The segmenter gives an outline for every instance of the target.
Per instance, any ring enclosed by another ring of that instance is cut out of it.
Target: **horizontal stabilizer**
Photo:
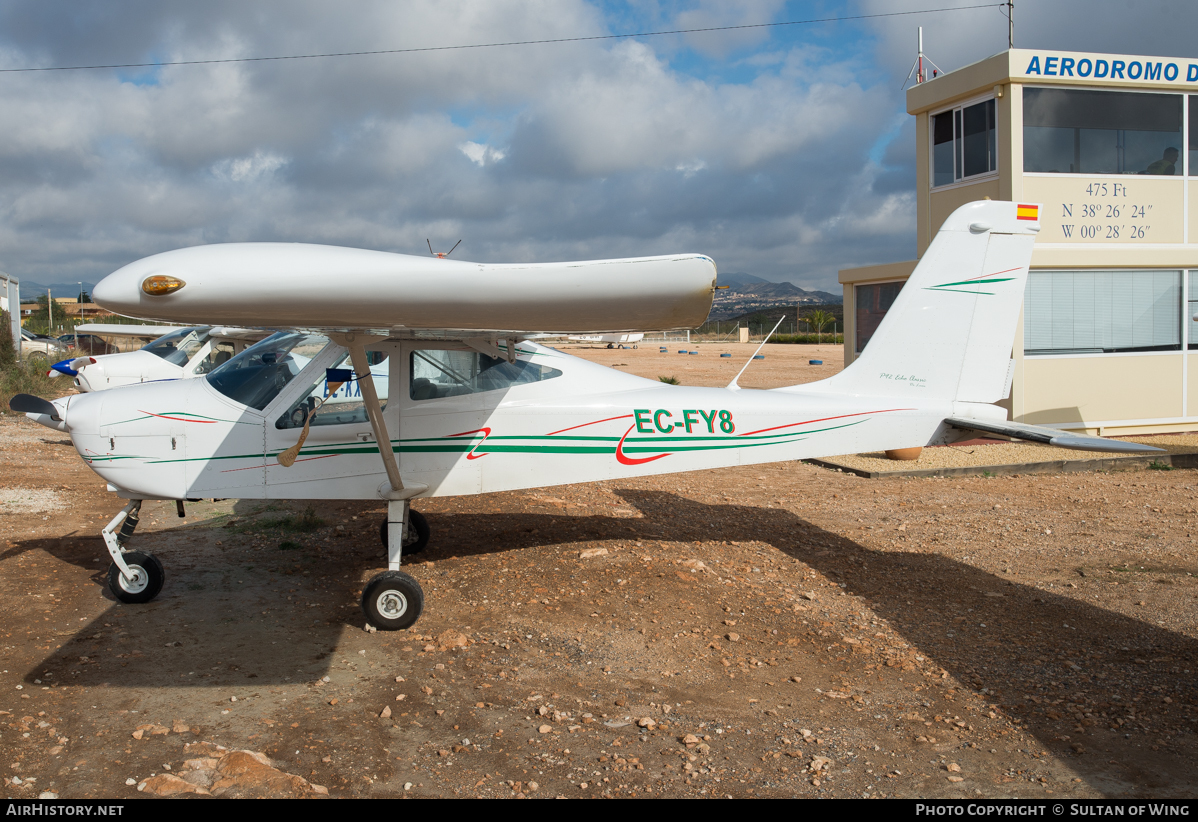
[[[1007,421],[980,420],[964,418],[946,418],[945,423],[962,430],[973,430],[1005,436],[1027,441],[1046,444],[1075,450],[1142,454],[1157,453],[1164,453],[1164,449],[1138,443],[1073,434],[1059,429]]]

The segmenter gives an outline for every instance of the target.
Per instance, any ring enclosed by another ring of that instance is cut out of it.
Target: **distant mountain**
[[[736,285],[725,281],[725,275],[720,274],[718,283],[730,285],[729,289],[716,291],[709,320],[735,319],[749,313],[764,310],[774,311],[786,307],[793,309],[798,306],[837,305],[842,302],[842,296],[828,292],[802,289],[789,282],[774,283],[749,275],[740,274],[728,275],[728,279],[742,278],[743,282]]]
[[[730,287],[730,289],[734,289],[751,284],[759,284],[769,282],[761,278],[750,274],[734,272],[719,272],[717,275],[717,285]]]
[[[823,303],[839,303],[843,300],[841,296],[821,291],[809,291],[798,287],[789,282],[773,283],[763,281],[759,283],[751,283],[729,289],[736,294],[751,295],[765,299],[780,300],[792,299],[798,302]]]

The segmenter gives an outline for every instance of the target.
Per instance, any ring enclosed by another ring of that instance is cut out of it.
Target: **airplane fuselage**
[[[381,397],[391,397],[384,410],[403,479],[429,486],[420,496],[458,495],[785,460],[927,444],[952,404],[911,401],[820,394],[819,384],[772,391],[673,386],[625,374],[528,342],[520,345],[518,363],[536,364],[548,378],[490,391],[414,398],[413,366],[430,347],[428,343],[400,340],[378,346],[389,357],[390,373],[379,375]],[[204,379],[145,385],[71,398],[65,416],[71,438],[88,465],[125,497],[179,499],[209,497],[300,499],[378,499],[386,477],[370,424],[364,418],[343,424],[313,425],[294,465],[285,468],[275,457],[298,441],[300,417],[289,422],[283,417],[345,350],[330,344],[260,411],[234,401]]]

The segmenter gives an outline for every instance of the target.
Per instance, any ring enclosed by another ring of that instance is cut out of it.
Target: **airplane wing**
[[[85,323],[76,327],[75,332],[83,334],[93,334],[103,336],[119,336],[146,339],[156,339],[166,334],[181,330],[188,326],[162,325]]]
[[[1075,450],[1142,454],[1165,453],[1164,449],[1138,443],[1075,434],[1063,430],[1008,421],[997,421],[950,417],[943,421],[956,429],[978,431],[1006,436],[1026,441],[1052,445]]]
[[[238,243],[208,245],[161,253],[130,264],[104,278],[92,291],[97,304],[121,314],[175,323],[321,329],[450,338],[527,336],[540,331],[576,334],[637,332],[697,327],[709,314],[716,277],[715,263],[707,256],[691,253],[654,257],[533,264],[490,264],[298,243]]]
[[[191,326],[172,325],[116,324],[88,323],[77,326],[76,333],[87,333],[105,336],[120,336],[153,340],[170,333],[183,330]],[[256,341],[270,335],[274,331],[255,328],[246,328],[227,326],[217,326],[210,329],[209,336],[217,338]]]

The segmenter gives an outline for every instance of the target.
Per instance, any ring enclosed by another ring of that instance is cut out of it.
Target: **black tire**
[[[412,576],[400,571],[385,571],[374,576],[363,589],[361,605],[368,622],[376,628],[383,631],[403,630],[415,624],[423,610],[423,592],[418,582]]]
[[[111,564],[108,573],[108,585],[115,598],[124,603],[132,604],[149,602],[159,594],[163,586],[165,578],[163,566],[157,558],[148,553],[134,551],[123,554],[125,562],[139,577],[133,582],[126,580],[115,563]]]
[[[419,553],[427,546],[431,535],[431,531],[426,519],[423,515],[414,510],[409,510],[409,522],[408,535],[402,550],[402,556],[413,555]],[[388,522],[385,518],[380,525],[380,539],[384,549],[389,548],[388,533]]]

